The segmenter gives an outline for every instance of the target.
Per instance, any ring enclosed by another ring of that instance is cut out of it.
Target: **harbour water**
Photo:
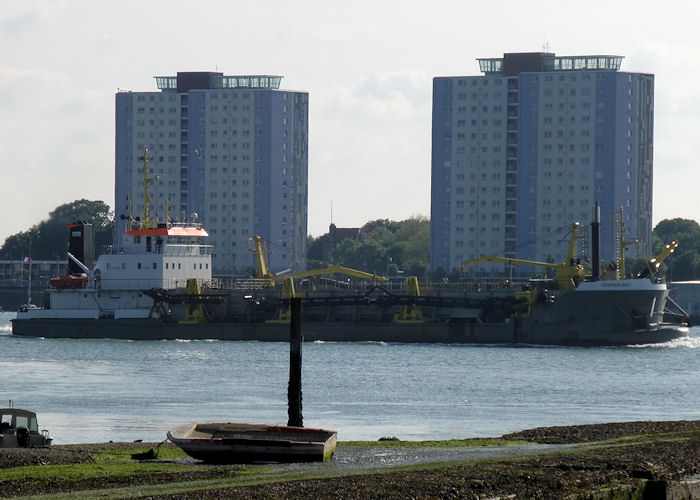
[[[491,437],[532,427],[641,420],[700,419],[700,327],[691,328],[691,338],[658,345],[607,348],[527,347],[472,345],[422,345],[371,343],[305,343],[303,347],[303,409],[305,426],[338,430],[340,440],[375,440],[383,436],[396,436],[403,440]],[[232,421],[256,423],[287,424],[288,343],[204,341],[141,341],[48,339],[15,337],[10,334],[12,313],[0,313],[0,407],[12,398],[16,406],[37,411],[41,428],[49,428],[56,444],[143,440],[162,441],[168,428],[190,421]]]

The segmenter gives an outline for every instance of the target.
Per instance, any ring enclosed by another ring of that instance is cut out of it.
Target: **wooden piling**
[[[290,363],[288,393],[288,426],[303,427],[302,406],[302,347],[303,337],[301,319],[302,306],[301,302],[301,298],[291,298],[290,345]]]

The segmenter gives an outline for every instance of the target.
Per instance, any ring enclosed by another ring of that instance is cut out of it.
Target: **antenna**
[[[333,203],[331,199],[330,208],[330,224],[333,224]]]
[[[32,275],[32,265],[31,258],[32,250],[31,252],[32,244],[31,237],[29,240],[29,250],[28,265],[29,269],[28,284],[27,294],[28,294],[27,300],[27,304],[30,305],[31,303],[31,297]]]
[[[128,206],[128,221],[129,225],[128,226],[128,230],[132,229],[131,228],[131,223],[133,222],[132,211],[132,203],[131,199],[127,196]]]

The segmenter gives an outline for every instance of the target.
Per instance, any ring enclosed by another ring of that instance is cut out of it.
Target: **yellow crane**
[[[184,320],[180,321],[180,323],[187,324],[194,324],[207,322],[207,317],[202,303],[197,304],[186,304],[186,316]],[[201,296],[201,291],[198,279],[194,278],[187,280],[187,294],[194,296]]]
[[[496,254],[462,262],[463,268],[470,264],[485,262],[499,262],[507,264],[514,264],[538,266],[555,269],[556,271],[560,289],[569,290],[576,288],[579,282],[583,281],[585,277],[585,270],[583,266],[577,262],[576,249],[576,241],[579,237],[577,233],[580,226],[579,222],[574,222],[570,228],[571,235],[568,248],[566,260],[558,264],[554,263],[542,262],[511,258],[502,257]]]
[[[333,265],[319,269],[307,270],[289,274],[283,274],[277,275],[270,272],[266,262],[264,245],[260,236],[256,236],[252,239],[253,247],[248,250],[256,253],[257,278],[269,280],[271,285],[280,279],[311,276],[329,274],[342,274],[364,279],[371,279],[375,281],[386,282],[386,277],[349,268],[337,265]]]
[[[400,307],[400,311],[394,315],[393,320],[394,322],[405,323],[419,323],[424,321],[423,313],[421,307],[415,304],[405,305]],[[420,295],[418,280],[414,275],[407,278],[407,295],[412,296],[419,297]]]
[[[665,245],[664,250],[656,257],[652,258],[647,261],[647,268],[644,269],[637,274],[637,278],[645,278],[651,274],[653,276],[655,272],[659,269],[661,262],[672,253],[673,253],[678,246],[677,241],[673,241],[669,244]]]
[[[256,258],[257,278],[268,280],[270,286],[274,286],[277,280],[283,279],[282,298],[291,298],[295,297],[293,278],[330,274],[342,274],[364,279],[370,279],[374,282],[377,281],[384,282],[388,281],[386,277],[357,270],[337,265],[332,265],[321,269],[307,270],[294,273],[277,275],[270,272],[266,261],[264,244],[261,236],[256,236],[251,239],[252,244],[249,250],[255,252]],[[289,308],[280,310],[277,320],[270,320],[267,322],[289,322],[290,316],[290,310]]]
[[[266,279],[271,281],[270,285],[274,285],[274,275],[269,272],[265,256],[266,251],[261,236],[256,236],[248,241],[252,242],[252,248],[248,248],[249,251],[255,252],[256,256],[256,263],[257,273],[256,277],[259,279]]]
[[[283,275],[273,275],[273,279],[277,280],[278,279],[290,277],[302,277],[327,274],[340,274],[365,279],[370,279],[374,281],[386,282],[387,278],[383,276],[379,276],[375,274],[368,273],[337,265],[333,265],[319,269],[309,270]]]

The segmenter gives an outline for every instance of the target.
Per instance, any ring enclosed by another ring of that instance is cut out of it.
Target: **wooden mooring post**
[[[290,345],[290,362],[288,392],[288,426],[303,427],[302,406],[302,346],[303,338],[301,317],[302,307],[301,298],[291,298]]]

